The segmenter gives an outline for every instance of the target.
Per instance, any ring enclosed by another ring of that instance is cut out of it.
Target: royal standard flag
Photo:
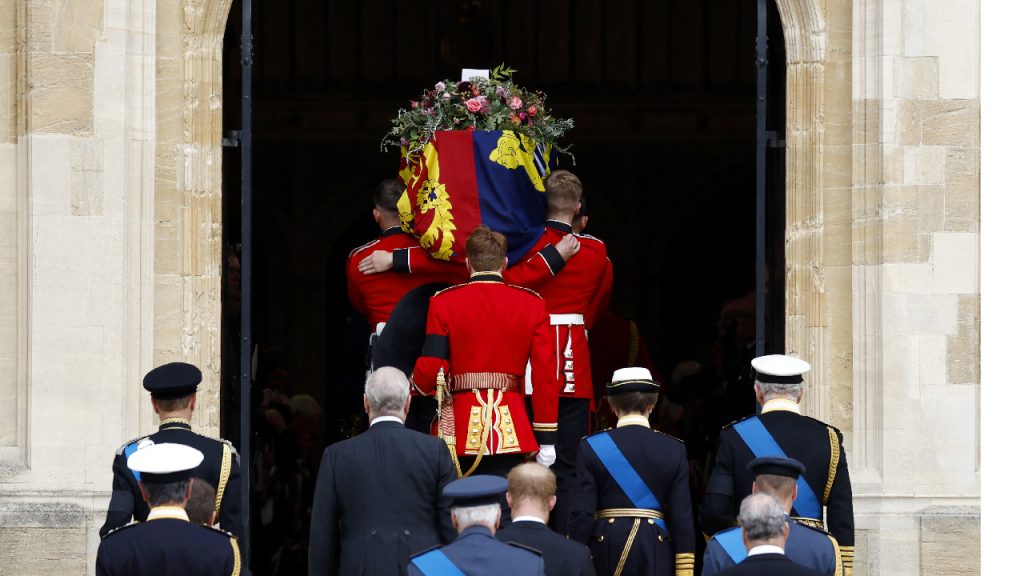
[[[404,150],[399,175],[407,187],[397,205],[404,229],[418,237],[422,246],[435,258],[459,262],[465,261],[464,243],[471,231],[481,223],[505,235],[509,245],[508,256],[510,264],[521,258],[543,233],[547,202],[543,180],[551,166],[551,149],[523,135],[510,131],[469,130],[438,131],[422,150],[406,159]]]

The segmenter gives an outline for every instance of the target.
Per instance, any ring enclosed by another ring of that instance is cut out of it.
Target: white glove
[[[550,467],[555,461],[556,458],[555,445],[540,445],[539,450],[536,456],[536,462],[546,467]]]

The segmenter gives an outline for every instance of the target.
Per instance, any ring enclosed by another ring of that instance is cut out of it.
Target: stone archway
[[[850,65],[850,20],[839,16],[852,12],[849,1],[828,2],[829,21],[823,17],[823,3],[818,0],[776,0],[783,26],[787,58],[786,263],[786,350],[807,359],[813,367],[806,405],[810,414],[848,431],[853,427],[852,361],[851,222],[849,199],[851,182]]]
[[[850,187],[850,21],[837,17],[825,22],[819,0],[776,0],[784,28],[787,58],[787,118],[786,333],[787,351],[801,355],[815,366],[808,404],[810,413],[848,430],[853,424]],[[223,35],[231,0],[185,0],[178,7],[159,7],[157,39],[157,134],[155,208],[154,363],[182,357],[201,366],[208,381],[218,382],[220,369],[221,179],[221,82]],[[211,386],[203,392],[200,425],[211,431],[219,424],[218,391]],[[848,0],[838,7],[829,4],[829,14],[851,13]],[[825,99],[826,82],[831,90]]]
[[[222,123],[221,118],[223,37],[231,0],[183,0],[157,3],[157,59],[156,82],[157,137],[155,158],[154,247],[154,297],[153,364],[183,359],[201,367],[206,383],[220,382],[221,228],[221,149]],[[202,386],[196,424],[207,433],[219,433],[219,385]]]

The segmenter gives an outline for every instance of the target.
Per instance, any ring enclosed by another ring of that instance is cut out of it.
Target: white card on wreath
[[[475,77],[481,77],[489,79],[489,70],[485,69],[462,69],[461,81],[468,81]]]

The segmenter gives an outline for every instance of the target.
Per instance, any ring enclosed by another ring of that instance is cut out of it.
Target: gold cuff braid
[[[694,572],[694,564],[695,560],[694,553],[690,552],[691,553],[679,553],[675,554],[675,568],[674,572],[676,576],[693,576]]]

